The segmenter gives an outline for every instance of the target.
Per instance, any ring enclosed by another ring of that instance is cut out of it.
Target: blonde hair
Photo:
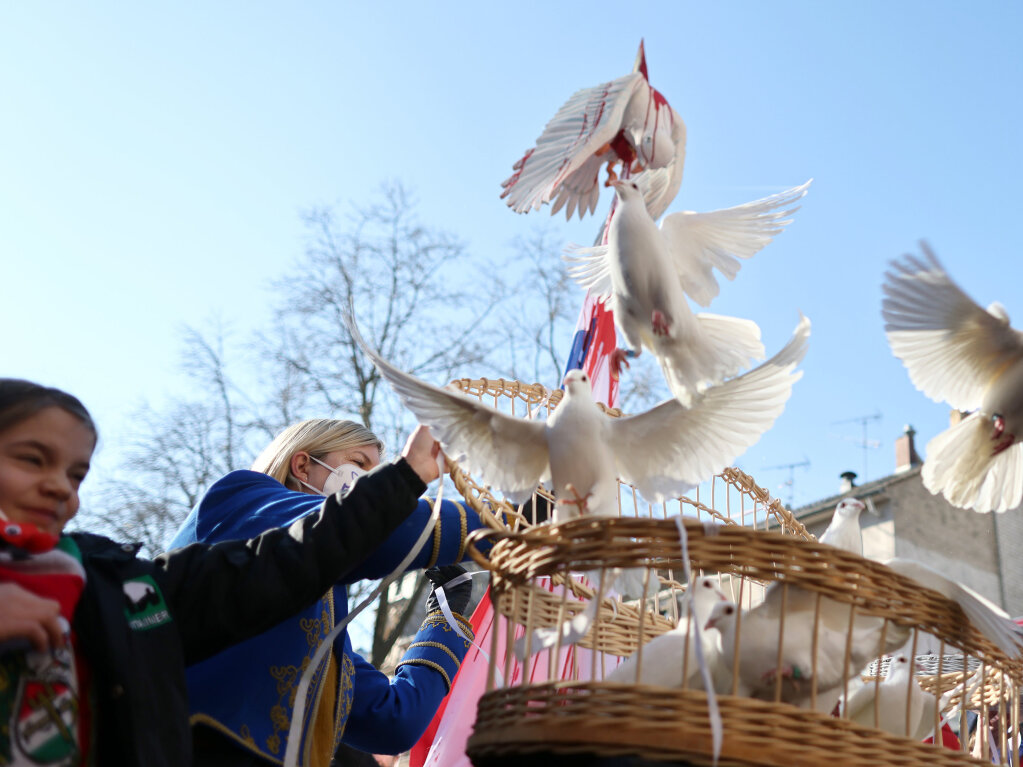
[[[375,446],[383,455],[384,443],[361,423],[345,420],[323,419],[310,419],[291,425],[280,432],[252,463],[251,470],[269,475],[286,486],[290,477],[290,459],[296,453],[303,451],[320,460],[329,453],[370,445]]]

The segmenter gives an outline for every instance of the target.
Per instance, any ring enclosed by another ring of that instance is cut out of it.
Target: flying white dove
[[[637,356],[645,346],[656,356],[674,396],[687,406],[696,392],[717,383],[764,356],[758,326],[752,321],[710,314],[693,314],[685,295],[706,307],[719,291],[713,268],[732,280],[739,270],[739,258],[749,258],[766,245],[790,221],[783,218],[797,209],[789,207],[805,194],[810,182],[782,193],[744,205],[707,213],[681,212],[666,216],[659,229],[645,206],[637,181],[629,180],[614,184],[619,206],[609,224],[607,244],[575,249],[575,257],[568,256],[572,278],[594,295],[604,299],[629,350],[617,349],[613,361],[617,373],[627,356]]]
[[[984,310],[953,282],[926,244],[922,242],[923,260],[910,255],[892,263],[892,271],[885,274],[883,312],[887,337],[893,353],[903,362],[914,385],[933,400],[944,401],[959,411],[976,411],[929,442],[922,472],[923,485],[932,493],[943,495],[951,505],[980,512],[1003,511],[1017,507],[1023,499],[1023,348],[1023,334],[1011,327],[1005,309],[996,302]]]
[[[559,109],[533,147],[514,166],[514,174],[504,181],[502,196],[514,211],[523,213],[553,201],[552,215],[565,206],[567,219],[577,211],[580,217],[595,210],[600,190],[598,175],[603,164],[608,166],[608,184],[617,178],[612,167],[621,163],[623,178],[642,173],[647,201],[655,218],[663,212],[679,190],[684,164],[686,129],[681,117],[648,82],[644,50],[641,42],[633,73],[593,87],[579,90]]]
[[[906,655],[892,657],[886,677],[879,683],[862,682],[849,694],[847,702],[842,706],[841,715],[864,726],[878,728],[895,735],[906,736],[915,740],[924,740],[933,733],[935,722],[935,714],[940,702],[935,695],[922,689],[912,674],[915,666]]]
[[[792,338],[781,351],[759,367],[696,396],[688,408],[672,398],[641,414],[616,418],[605,415],[595,404],[587,377],[581,370],[571,370],[564,378],[565,395],[545,422],[510,416],[461,393],[433,386],[391,365],[364,343],[352,318],[347,321],[353,336],[420,423],[428,426],[448,457],[515,504],[524,503],[542,479],[551,478],[556,498],[554,522],[583,513],[618,515],[617,477],[633,485],[653,504],[682,494],[724,469],[768,429],[781,413],[800,372],[794,370],[805,354],[810,328],[809,320],[802,315]]]
[[[711,632],[704,629],[714,604],[728,601],[713,578],[701,578],[695,584],[692,599],[692,617],[683,614],[677,627],[653,639],[642,647],[642,669],[637,681],[638,652],[626,659],[605,677],[605,681],[657,685],[667,687],[689,687],[700,688],[695,638],[690,632],[701,632],[705,661],[713,670],[720,649],[717,639],[711,640]]]
[[[839,502],[828,527],[819,537],[818,541],[863,556],[862,536],[859,518],[861,513],[867,506],[856,498],[846,498]]]

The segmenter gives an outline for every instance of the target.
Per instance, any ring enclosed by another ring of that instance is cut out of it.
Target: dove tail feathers
[[[765,351],[760,338],[760,329],[754,321],[712,314],[696,314],[697,325],[693,338],[672,340],[663,352],[658,351],[657,356],[673,395],[685,406],[691,406],[693,395],[734,375],[754,362],[763,359]]]
[[[991,440],[988,420],[980,412],[975,412],[956,425],[934,437],[927,445],[927,457],[922,470],[922,479],[925,487],[932,493],[941,494],[954,506],[979,512],[1000,512],[1017,507],[1023,499],[1023,443],[1017,443],[997,455],[992,455],[994,444]]]

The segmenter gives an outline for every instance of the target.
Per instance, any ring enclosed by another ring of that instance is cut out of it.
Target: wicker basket
[[[678,623],[677,596],[684,588],[686,563],[695,571],[720,574],[722,587],[744,608],[759,603],[769,582],[784,582],[852,607],[851,614],[877,616],[888,626],[913,628],[913,655],[920,631],[941,639],[939,658],[919,680],[925,690],[949,691],[979,668],[984,682],[968,696],[953,696],[961,731],[967,732],[967,710],[978,711],[980,724],[959,753],[781,702],[780,685],[773,700],[756,700],[735,695],[717,695],[725,736],[719,765],[935,765],[987,763],[993,750],[1004,760],[1012,732],[1019,731],[1019,686],[1023,670],[969,624],[957,604],[876,562],[818,543],[785,508],[739,469],[727,469],[689,496],[656,505],[647,504],[628,485],[622,485],[619,518],[579,518],[558,525],[538,524],[532,513],[512,507],[453,464],[448,464],[455,487],[488,525],[474,537],[494,543],[486,555],[470,546],[475,561],[491,571],[492,599],[502,624],[492,631],[487,693],[480,699],[468,753],[475,764],[501,763],[538,753],[626,756],[709,765],[713,763],[707,696],[701,691],[601,681],[619,657],[637,653],[642,665],[642,646]],[[454,387],[519,417],[546,417],[563,393],[515,381],[461,378]],[[592,626],[574,646],[588,652],[579,663],[559,643],[543,657],[531,655],[530,638],[533,630],[558,627],[598,600]],[[658,597],[628,601],[607,589],[613,568],[644,568],[645,583],[660,587]],[[526,660],[518,675],[512,672],[511,646],[524,640]],[[690,562],[683,563],[676,516],[684,516]]]
[[[725,734],[720,764],[750,765],[871,764],[985,764],[993,746],[1003,756],[1018,725],[1019,687],[1023,669],[969,624],[957,604],[874,561],[791,535],[724,524],[713,530],[694,520],[684,521],[693,569],[727,574],[752,591],[765,581],[782,581],[854,607],[854,614],[873,616],[941,638],[943,645],[934,672],[919,679],[927,690],[947,691],[965,678],[962,669],[982,668],[984,683],[966,700],[957,695],[949,704],[960,709],[959,725],[965,730],[967,708],[980,711],[981,731],[986,733],[995,711],[1003,724],[971,745],[985,756],[984,760],[780,702],[759,700],[731,695],[718,696]],[[631,754],[650,759],[675,760],[713,764],[706,695],[701,691],[601,682],[599,670],[587,680],[547,678],[543,682],[491,690],[480,700],[475,731],[467,747],[475,764],[486,764],[489,759],[536,752],[593,753],[604,757]],[[583,607],[580,590],[565,590],[559,599],[531,585],[538,577],[566,578],[568,573],[600,567],[645,567],[657,572],[682,570],[679,535],[674,521],[653,519],[583,519],[517,532],[489,533],[485,536],[496,540],[487,558],[474,554],[492,570],[492,585],[498,612],[520,626],[554,625]],[[602,604],[593,627],[580,644],[608,654],[625,655],[673,624],[647,609],[626,613],[623,605]],[[960,652],[946,659],[946,647]]]

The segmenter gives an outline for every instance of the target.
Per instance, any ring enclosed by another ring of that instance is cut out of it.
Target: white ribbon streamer
[[[707,695],[708,711],[712,732],[713,754],[713,765],[717,765],[723,741],[723,724],[710,671],[705,659],[702,641],[703,626],[698,626],[694,633],[696,658]],[[687,587],[682,600],[685,613],[690,622],[694,620],[692,598],[693,583],[688,552],[688,538],[682,515],[675,515],[674,520],[679,533],[683,570]]]

